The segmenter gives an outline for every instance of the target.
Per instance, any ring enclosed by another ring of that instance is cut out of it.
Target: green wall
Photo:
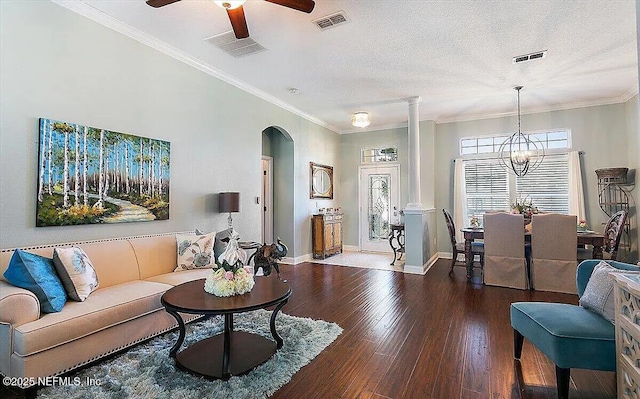
[[[292,193],[293,210],[288,217],[294,229],[305,232],[291,237],[289,257],[310,253],[310,210],[314,204],[308,197],[308,161],[315,160],[337,165],[339,136],[331,131],[183,63],[136,41],[51,2],[2,2],[0,6],[0,180],[0,248],[165,232],[182,231],[195,229],[218,230],[226,227],[226,216],[216,213],[217,193],[224,191],[240,191],[242,208],[234,217],[234,225],[244,240],[261,240],[260,206],[254,202],[261,192],[262,131],[274,125],[288,133],[294,142]],[[170,219],[166,221],[42,228],[35,228],[39,116],[170,141],[171,157]]]

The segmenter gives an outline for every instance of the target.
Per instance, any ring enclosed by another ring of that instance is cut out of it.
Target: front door
[[[399,223],[400,197],[399,164],[383,165],[367,165],[359,167],[359,192],[360,213],[359,217],[360,231],[360,247],[362,251],[388,252],[392,251],[388,241],[390,230],[389,224]]]

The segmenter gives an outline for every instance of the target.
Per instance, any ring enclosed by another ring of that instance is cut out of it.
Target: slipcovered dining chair
[[[597,294],[593,297],[594,291],[603,290],[603,278],[608,278],[608,270],[594,273],[594,269],[600,264],[601,260],[586,260],[577,267],[577,274],[574,278],[581,304],[586,304],[585,298],[590,297],[591,301],[603,301],[601,314],[581,306],[561,303],[531,302],[513,302],[510,307],[510,318],[514,333],[514,358],[520,360],[525,338],[555,363],[558,399],[569,399],[570,369],[575,368],[608,371],[616,371],[616,355],[615,328],[611,321],[601,315],[606,313],[606,304],[614,292],[608,292],[609,296]],[[621,271],[640,271],[639,267],[621,262],[607,261],[608,265]],[[585,291],[592,276],[595,281],[589,288],[595,290],[585,295]]]
[[[520,214],[500,213],[484,214],[484,283],[490,285],[521,289],[528,289],[528,283],[525,253],[524,217]]]
[[[451,241],[453,257],[452,258],[449,274],[453,273],[453,269],[457,262],[457,258],[459,253],[464,253],[464,243],[458,243],[456,239],[456,231],[452,216],[446,209],[443,209],[443,212],[446,223]],[[474,259],[477,254],[480,258],[480,262],[481,268],[483,263],[484,244],[480,243],[472,242],[472,252]],[[464,263],[460,263],[459,266],[464,266]]]
[[[603,258],[609,260],[617,260],[617,254],[622,234],[628,214],[627,210],[620,210],[612,215],[605,225],[604,229],[605,243],[603,247]],[[577,259],[581,260],[592,259],[592,249],[583,248],[578,248]]]
[[[532,221],[531,245],[532,249],[531,270],[531,287],[535,290],[560,292],[576,294],[575,280],[577,264],[576,252],[577,244],[577,217],[573,215],[551,214],[533,214]]]

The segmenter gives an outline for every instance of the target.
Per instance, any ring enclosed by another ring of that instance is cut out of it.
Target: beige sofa
[[[2,276],[9,263],[13,250],[0,250],[0,374],[10,377],[42,377],[58,375],[164,332],[176,326],[176,320],[166,312],[160,302],[161,295],[171,287],[187,281],[204,278],[210,273],[210,269],[173,272],[177,264],[177,254],[175,234],[160,235],[103,240],[81,243],[22,248],[31,252],[51,258],[54,247],[79,246],[85,251],[94,265],[99,281],[99,287],[83,302],[68,301],[60,313],[41,314],[39,302],[34,294],[29,291],[9,285]],[[184,321],[191,321],[199,316],[183,315]]]

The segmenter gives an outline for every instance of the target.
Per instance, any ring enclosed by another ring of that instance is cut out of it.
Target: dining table
[[[465,240],[464,250],[465,256],[465,263],[468,280],[472,277],[473,266],[472,243],[477,239],[479,240],[484,238],[484,228],[480,227],[466,227],[461,229]],[[603,234],[591,231],[576,231],[578,245],[590,245],[593,247],[592,254],[592,259],[603,259],[603,249],[605,242],[605,237]],[[525,236],[525,242],[531,242],[531,231],[523,229],[523,233]]]

